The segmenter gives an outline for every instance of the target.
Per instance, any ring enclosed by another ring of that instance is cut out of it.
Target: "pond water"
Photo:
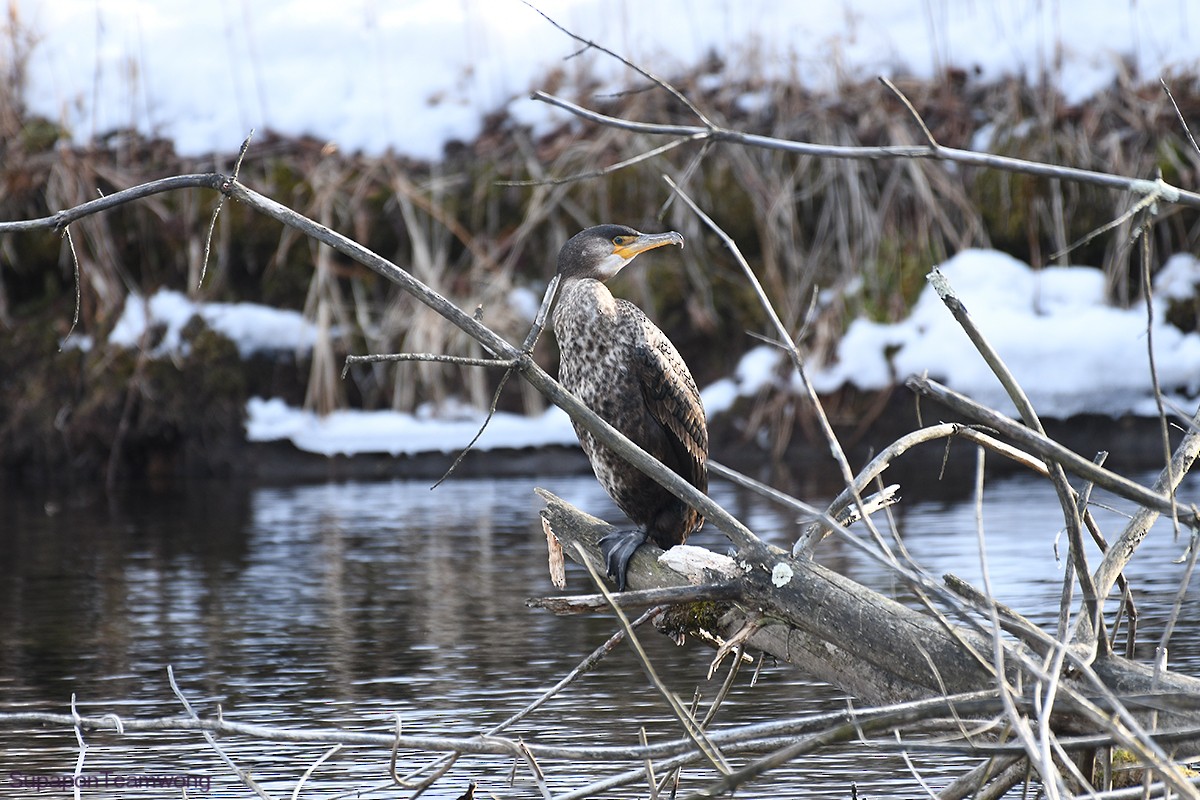
[[[197,712],[266,725],[390,732],[399,713],[405,734],[470,736],[508,718],[553,684],[618,628],[608,615],[560,618],[525,606],[528,596],[552,595],[535,486],[545,487],[580,507],[615,521],[619,515],[591,476],[452,480],[431,492],[428,482],[381,482],[250,488],[221,483],[193,483],[165,490],[142,486],[91,495],[65,490],[1,490],[0,711],[69,712],[73,693],[81,715],[114,712],[125,718],[171,716],[183,712],[167,681],[168,664]],[[676,739],[681,731],[626,644],[590,673],[508,732],[535,743],[635,745],[642,727],[651,742]],[[989,478],[983,509],[989,572],[997,596],[1041,623],[1055,618],[1063,572],[1053,550],[1061,519],[1051,490],[1031,477]],[[198,733],[88,733],[84,774],[194,776],[186,797],[251,797]],[[915,797],[924,792],[902,759],[855,744],[797,760],[747,789],[742,796],[849,798],[853,782],[860,797]],[[951,571],[978,585],[981,576],[973,500],[923,499],[912,485],[894,515],[909,551],[935,575]],[[790,666],[767,662],[753,686],[745,669],[715,721],[718,727],[846,707],[845,695]],[[0,728],[0,797],[67,797],[70,790],[32,792],[19,776],[70,776],[80,751],[70,727]],[[1185,547],[1160,523],[1138,556],[1130,576],[1139,594],[1144,656],[1158,639],[1184,569],[1176,560]],[[349,746],[313,771],[301,797],[404,797],[406,791],[373,789],[387,784],[389,751]],[[302,774],[328,748],[223,737],[221,747],[275,797],[289,797]],[[425,796],[456,798],[477,780],[481,797],[539,797],[527,768],[503,757],[464,756]],[[663,680],[683,698],[714,696],[723,676],[706,679],[712,652],[695,642],[681,647],[648,629],[640,637]],[[764,538],[785,546],[798,531],[793,514],[720,482],[712,495]],[[892,575],[845,544],[827,539],[817,558],[850,577],[888,594],[905,595]],[[1189,589],[1171,652],[1172,667],[1200,675],[1199,596]],[[556,794],[634,765],[541,763]],[[973,761],[916,755],[916,768],[931,787],[943,786]],[[569,564],[569,592],[591,592],[586,572]],[[182,797],[180,790],[137,787],[121,797]],[[725,551],[722,536],[708,525],[693,543]],[[698,769],[684,772],[683,789],[698,789],[712,774]],[[1119,533],[1119,513],[1097,509],[1107,536]],[[401,752],[401,773],[430,760],[421,753]],[[1182,496],[1196,500],[1200,483],[1189,478]],[[82,797],[116,796],[111,790],[83,789]],[[647,796],[644,786],[604,796]]]

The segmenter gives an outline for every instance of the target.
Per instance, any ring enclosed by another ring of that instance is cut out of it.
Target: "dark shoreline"
[[[409,479],[436,481],[445,475],[458,453],[430,452],[399,456],[380,453],[329,456],[301,451],[288,441],[246,443],[241,451],[239,477],[263,484]],[[823,442],[811,439],[800,427],[779,458],[735,431],[730,414],[713,420],[713,459],[757,479],[799,494],[824,494],[841,488],[840,472]],[[1105,466],[1125,474],[1159,470],[1165,463],[1160,420],[1152,418],[1085,415],[1063,420],[1042,420],[1050,437],[1089,460],[1101,449],[1109,453]],[[959,495],[974,483],[975,447],[965,441],[941,441],[914,448],[900,457],[884,476],[895,476],[909,484],[908,489],[936,495]],[[591,468],[578,447],[552,446],[548,447],[503,448],[467,453],[453,475],[467,478],[588,473]],[[884,404],[884,409],[864,431],[841,423],[834,425],[854,470],[862,468],[876,452],[919,427],[914,400],[903,389],[871,398]],[[1023,471],[1021,466],[991,454],[986,462],[989,474],[1000,475]],[[926,402],[921,409],[925,424],[959,420]],[[1178,425],[1171,425],[1171,447],[1175,448],[1182,434]]]
[[[193,404],[183,418],[192,417],[191,427],[170,429],[171,436],[133,436],[121,445],[122,466],[116,480],[166,485],[189,480],[231,480],[259,485],[407,479],[437,481],[448,471],[459,453],[438,451],[396,456],[385,453],[328,456],[301,450],[286,440],[247,443],[241,421],[244,407],[209,395],[206,402]],[[740,397],[732,408],[710,419],[711,458],[727,466],[800,497],[836,493],[842,486],[841,474],[815,420],[798,398],[767,389],[757,397]],[[918,404],[909,390],[898,386],[882,392],[860,392],[848,388],[821,400],[853,470],[860,470],[874,455],[911,431],[940,422],[969,422],[928,400]],[[1100,450],[1109,452],[1105,467],[1124,474],[1161,470],[1165,458],[1160,419],[1148,417],[1084,415],[1063,420],[1043,419],[1048,436],[1090,461]],[[940,440],[911,449],[894,462],[884,477],[896,476],[918,491],[956,495],[970,490],[975,470],[975,446],[961,440]],[[455,470],[454,475],[468,478],[589,473],[590,467],[581,450],[573,446],[497,448],[467,453]],[[0,480],[9,485],[57,484],[103,486],[112,441],[92,440],[86,459],[66,467],[49,453],[0,467]],[[1012,473],[1025,468],[990,453],[985,464],[990,475]],[[1172,450],[1183,435],[1182,424],[1170,424]]]

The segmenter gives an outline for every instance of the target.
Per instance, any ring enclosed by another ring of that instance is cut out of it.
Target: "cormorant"
[[[701,491],[707,491],[708,436],[704,411],[696,383],[672,342],[632,302],[615,298],[603,284],[642,252],[667,245],[685,245],[682,236],[676,232],[645,234],[623,225],[605,224],[586,229],[569,239],[558,254],[559,298],[552,318],[560,353],[559,381],[595,413]],[[618,531],[605,536],[600,543],[609,574],[624,591],[628,563],[635,550],[647,539],[665,549],[681,543],[703,524],[703,517],[575,424],[575,430],[597,477],[609,495],[638,528]]]

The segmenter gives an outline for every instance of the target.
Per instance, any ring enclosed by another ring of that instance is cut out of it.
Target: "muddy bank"
[[[841,490],[840,471],[811,419],[792,419],[794,434],[782,445],[766,428],[747,433],[744,424],[756,403],[769,402],[769,398],[740,400],[732,414],[718,416],[711,422],[713,460],[802,497],[826,496]],[[428,453],[395,457],[385,454],[340,455],[331,457],[302,451],[287,441],[242,444],[238,461],[242,477],[256,482],[277,483],[342,480],[413,479],[435,481],[444,476],[457,453]],[[1107,466],[1124,474],[1160,469],[1165,460],[1159,421],[1133,416],[1116,419],[1093,415],[1043,421],[1049,436],[1089,459],[1100,449],[1109,452]],[[860,469],[881,449],[919,426],[916,401],[906,389],[898,388],[886,393],[825,398],[840,417],[851,402],[872,408],[873,418],[837,421],[834,427],[854,469]],[[972,490],[976,465],[975,447],[963,441],[941,441],[911,450],[899,458],[884,478],[902,482],[905,497],[960,497]],[[591,469],[581,450],[573,447],[505,448],[469,453],[454,471],[461,477],[492,476],[586,474]],[[920,411],[925,424],[962,420],[926,401]],[[1023,468],[990,454],[986,466],[991,475],[1009,474]],[[1179,442],[1180,431],[1172,430],[1172,447]]]
[[[330,457],[301,451],[288,442],[247,443],[243,426],[249,397],[278,397],[295,406],[303,404],[311,359],[291,353],[261,353],[244,360],[233,343],[195,316],[180,336],[187,347],[167,358],[142,357],[135,350],[92,344],[77,335],[60,350],[66,324],[53,307],[14,326],[0,356],[0,470],[8,481],[92,483],[146,479],[164,481],[213,477],[269,483],[357,479],[409,478],[434,481],[444,474],[458,453],[440,452],[394,457],[382,453]],[[744,397],[710,421],[712,458],[757,478],[808,495],[825,494],[840,485],[840,475],[813,415],[796,396],[768,389],[753,397]],[[889,391],[865,393],[847,389],[823,398],[823,406],[856,470],[881,449],[923,424],[963,420],[926,400],[920,404],[906,388],[896,387]],[[1164,458],[1159,421],[1134,417],[1081,416],[1065,420],[1044,419],[1049,435],[1087,458],[1106,449],[1110,468],[1127,472],[1160,468]],[[586,473],[589,465],[576,447],[496,449],[469,453],[456,470],[460,476]],[[973,447],[956,442],[922,446],[902,456],[893,469],[909,476],[906,490],[940,492],[968,486],[974,469]],[[502,407],[518,408],[521,390],[511,386],[502,397]],[[1016,468],[996,457],[988,457],[989,470],[1004,471]],[[151,331],[142,349],[153,350],[162,331]]]

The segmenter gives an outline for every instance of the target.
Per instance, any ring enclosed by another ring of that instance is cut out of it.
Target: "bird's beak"
[[[632,259],[640,253],[667,245],[677,245],[682,248],[685,244],[682,235],[673,231],[655,234],[639,234],[632,242],[614,248],[614,253],[622,258],[627,260]]]

